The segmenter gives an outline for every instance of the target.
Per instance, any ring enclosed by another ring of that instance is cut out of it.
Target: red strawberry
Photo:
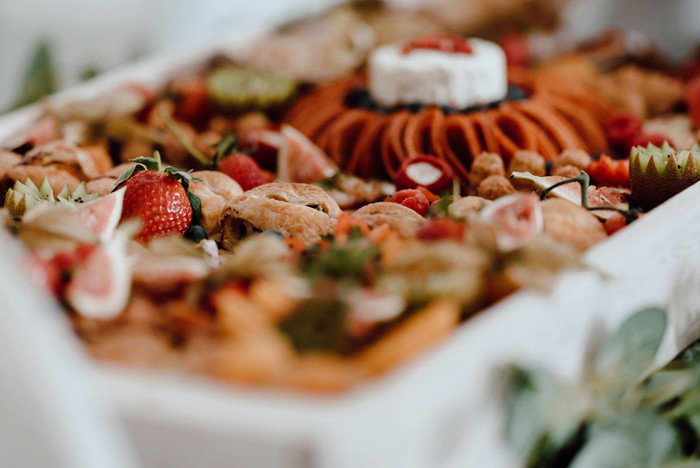
[[[466,227],[464,224],[449,218],[441,217],[439,218],[434,218],[425,223],[417,232],[417,238],[424,240],[436,240],[449,239],[460,240],[463,238]]]
[[[426,196],[422,191],[415,189],[407,189],[396,192],[389,200],[389,202],[397,203],[407,207],[415,211],[423,217],[427,214],[430,204]]]
[[[189,184],[194,180],[189,174],[170,167],[160,173],[160,157],[156,151],[156,159],[146,158],[138,158],[132,161],[140,163],[122,175],[117,182],[117,187],[125,187],[123,207],[121,220],[139,218],[143,223],[140,231],[136,238],[144,242],[154,238],[174,234],[184,235],[193,220],[193,210],[188,193]]]
[[[248,155],[241,153],[236,153],[225,157],[219,161],[217,169],[237,181],[240,185],[246,191],[261,185],[274,181],[274,175],[260,168],[256,161]]]

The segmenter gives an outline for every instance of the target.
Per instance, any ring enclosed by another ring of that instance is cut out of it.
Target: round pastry
[[[62,141],[54,141],[33,149],[25,155],[21,162],[22,165],[28,165],[55,166],[61,169],[68,171],[81,180],[90,180],[100,176],[104,171],[100,170],[102,163],[97,162],[93,154],[75,145]]]
[[[383,224],[387,224],[402,237],[411,237],[415,235],[418,230],[425,221],[425,219],[413,210],[397,203],[389,202],[379,202],[366,205],[355,212],[353,215],[356,219],[363,220],[371,228],[379,226]]]
[[[89,193],[98,193],[101,197],[111,192],[114,188],[119,177],[127,170],[136,165],[136,163],[128,162],[113,167],[97,178],[86,182],[86,187]]]
[[[327,194],[319,187],[307,184],[280,182],[275,182],[254,188],[235,198],[226,205],[221,213],[220,222],[222,233],[222,242],[225,249],[231,249],[242,239],[252,234],[270,230],[277,231],[285,237],[296,238],[309,245],[320,240],[322,235],[332,233],[335,227],[336,220],[342,213],[336,201]]]
[[[191,174],[193,178],[203,179],[201,181],[193,182],[190,186],[190,191],[200,198],[201,202],[201,225],[207,232],[210,235],[220,232],[221,226],[219,222],[223,210],[227,203],[234,198],[243,194],[243,190],[237,182],[227,175],[218,171],[208,171],[198,171]]]
[[[285,121],[298,129],[324,150],[346,171],[368,178],[394,178],[399,167],[405,159],[421,154],[431,154],[448,162],[466,184],[472,162],[476,156],[486,151],[499,154],[507,166],[514,154],[521,150],[534,151],[552,161],[565,149],[582,149],[592,154],[610,150],[604,129],[612,113],[612,108],[583,85],[561,78],[536,74],[525,70],[511,70],[508,78],[497,45],[470,38],[471,52],[415,49],[411,43],[377,49],[370,58],[369,78],[362,75],[319,86],[300,98],[285,115]]]

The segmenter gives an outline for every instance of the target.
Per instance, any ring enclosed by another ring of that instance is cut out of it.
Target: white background
[[[13,101],[20,86],[24,71],[37,43],[44,38],[52,44],[60,85],[73,84],[87,68],[107,69],[145,54],[182,47],[207,40],[218,33],[231,30],[239,23],[288,12],[298,13],[324,0],[0,0],[0,113]],[[612,25],[642,31],[676,57],[687,54],[692,45],[700,41],[700,0],[572,0],[573,6],[567,24],[577,35],[585,35]],[[437,0],[390,0],[394,5],[402,6],[429,3]]]

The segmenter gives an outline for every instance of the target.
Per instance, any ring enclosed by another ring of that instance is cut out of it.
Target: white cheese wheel
[[[369,91],[373,99],[382,106],[391,107],[398,105],[416,103],[449,106],[456,109],[462,109],[477,105],[483,105],[505,98],[508,90],[506,57],[500,46],[492,42],[478,39],[470,39],[472,54],[451,53],[428,49],[416,49],[406,54],[403,53],[403,44],[395,44],[380,47],[371,53],[369,60]]]

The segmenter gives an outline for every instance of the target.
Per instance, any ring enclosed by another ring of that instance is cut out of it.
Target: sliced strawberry
[[[407,207],[415,211],[422,216],[426,215],[430,206],[428,199],[422,191],[415,189],[407,189],[396,192],[389,200],[389,202],[397,203]]]
[[[449,239],[460,240],[463,238],[466,228],[464,224],[450,218],[444,217],[431,219],[427,222],[418,230],[417,235],[418,238],[424,240],[440,240]]]

